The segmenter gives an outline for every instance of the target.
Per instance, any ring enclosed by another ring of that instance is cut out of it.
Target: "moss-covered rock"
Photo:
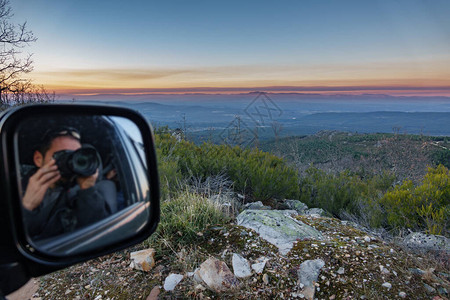
[[[298,240],[311,240],[309,239],[320,240],[323,238],[321,233],[312,227],[298,220],[289,217],[281,211],[275,210],[244,210],[237,218],[238,225],[255,230],[262,238],[276,246],[277,246],[281,254],[287,254],[293,246],[293,243]]]

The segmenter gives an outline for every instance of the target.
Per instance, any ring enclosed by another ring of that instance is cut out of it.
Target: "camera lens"
[[[74,173],[81,176],[89,176],[94,174],[99,166],[99,163],[96,150],[92,148],[81,148],[73,153],[73,156],[71,160],[71,167]]]

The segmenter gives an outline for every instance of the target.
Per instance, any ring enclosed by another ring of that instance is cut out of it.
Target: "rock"
[[[157,286],[155,286],[151,291],[149,295],[150,296],[147,296],[146,300],[158,300],[158,297],[160,293],[160,288]]]
[[[312,227],[302,222],[284,215],[282,211],[274,210],[244,210],[237,218],[237,224],[254,230],[264,239],[270,243],[278,247],[280,253],[284,255],[288,253],[293,246],[293,242],[297,240],[310,239],[320,240],[324,238],[321,233]]]
[[[425,274],[425,271],[422,270],[417,268],[410,268],[409,271],[413,274],[419,275],[422,276]]]
[[[379,268],[380,268],[380,272],[385,275],[389,274],[390,273],[388,269],[387,269],[382,265],[380,265]]]
[[[437,287],[438,293],[442,295],[448,296],[448,290],[445,288],[441,286],[439,287]]]
[[[325,263],[322,259],[317,259],[315,260],[309,260],[302,263],[298,271],[299,285],[304,285],[303,289],[302,293],[303,293],[306,299],[314,299],[315,288],[315,284],[314,284],[317,280],[321,269],[324,267]]]
[[[337,272],[337,273],[341,275],[345,273],[345,269],[342,267],[340,267]]]
[[[174,289],[179,282],[183,279],[183,275],[179,274],[174,274],[172,273],[165,279],[164,284],[164,288],[166,291],[170,291],[174,290]]]
[[[264,284],[268,285],[269,283],[269,278],[267,274],[264,274],[262,279],[263,279]]]
[[[436,292],[436,290],[432,287],[429,285],[425,283],[423,283],[424,286],[427,292],[431,294]]]
[[[438,252],[445,252],[446,254],[450,254],[450,239],[443,236],[434,235],[430,235],[418,232],[410,234],[403,239],[403,244],[410,249],[417,252],[425,252],[429,251]]]
[[[324,210],[320,208],[313,208],[306,210],[304,213],[304,215],[315,217],[319,217],[327,215],[326,214]]]
[[[260,201],[256,201],[258,202],[254,202],[248,203],[243,206],[244,210],[250,209],[251,210],[269,210],[272,208],[268,206],[264,206],[262,202]]]
[[[264,257],[262,257],[257,260],[259,262],[252,264],[252,269],[256,272],[254,273],[261,274],[263,272],[265,265],[269,259]]]
[[[308,207],[307,205],[298,200],[284,200],[284,202],[289,208],[294,210],[298,212],[298,214],[304,214]]]
[[[288,209],[290,210],[280,210],[280,212],[285,216],[287,217],[291,217],[295,216],[294,217],[299,215],[297,211],[296,210],[292,210]]]
[[[406,298],[406,293],[404,292],[399,292],[399,297],[404,298]]]
[[[232,263],[234,274],[237,278],[246,278],[252,275],[249,262],[245,258],[238,254],[234,253],[232,257]]]
[[[391,289],[392,288],[392,284],[389,283],[389,282],[385,282],[381,285],[384,287],[388,289]]]
[[[130,253],[131,264],[130,262],[130,267],[138,270],[145,271],[147,272],[151,270],[155,264],[154,256],[156,251],[152,248],[151,248],[143,250]]]
[[[195,271],[194,279],[196,276],[200,279],[211,289],[217,292],[223,292],[238,287],[239,282],[234,275],[229,269],[225,263],[214,258],[210,258],[204,262],[199,266],[201,267]]]
[[[204,283],[204,282],[201,278],[199,274],[199,268],[195,269],[193,273],[194,273],[193,276],[194,281],[198,283]]]

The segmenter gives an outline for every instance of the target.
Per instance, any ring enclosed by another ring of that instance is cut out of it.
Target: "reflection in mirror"
[[[33,248],[55,255],[84,252],[99,246],[105,246],[132,236],[146,225],[149,212],[149,184],[145,151],[140,130],[133,122],[123,117],[98,115],[92,116],[75,116],[42,115],[22,121],[15,136],[16,162],[21,171],[18,179],[22,204],[23,222]]]

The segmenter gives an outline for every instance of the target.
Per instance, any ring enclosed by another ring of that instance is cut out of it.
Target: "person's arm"
[[[74,204],[77,217],[78,221],[77,228],[85,226],[100,220],[108,216],[110,213],[108,212],[106,200],[104,196],[99,189],[96,184],[96,180],[98,176],[98,170],[94,175],[87,177],[78,177],[77,181],[80,187],[80,189],[77,193]]]
[[[40,168],[38,170],[35,174],[31,176],[28,182],[24,196],[22,199],[22,204],[25,209],[29,211],[32,211],[38,207],[42,202],[45,194],[48,188],[58,181],[61,177],[56,164],[55,165],[55,160],[52,159],[46,164]]]
[[[77,177],[77,182],[81,189],[82,190],[88,189],[95,186],[98,176],[98,169],[95,171],[97,172],[92,175],[87,177]]]

